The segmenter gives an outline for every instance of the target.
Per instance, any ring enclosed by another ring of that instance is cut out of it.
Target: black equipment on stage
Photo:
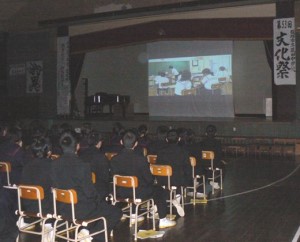
[[[88,96],[86,97],[85,106],[85,112],[86,116],[91,116],[105,114],[113,114],[113,106],[116,105],[120,105],[122,109],[123,116],[125,116],[126,107],[130,102],[130,96],[126,95],[113,94],[109,94],[104,92],[101,92],[97,93],[93,94],[95,95]],[[104,107],[108,105],[109,107],[109,112],[104,113]]]

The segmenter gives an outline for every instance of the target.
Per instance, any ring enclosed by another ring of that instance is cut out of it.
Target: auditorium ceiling
[[[106,23],[114,21],[118,27],[126,22],[147,17],[162,16],[164,18],[171,17],[177,13],[185,14],[188,12],[187,16],[180,17],[187,18],[197,12],[197,18],[209,16],[209,12],[214,9],[228,8],[230,9],[245,6],[249,7],[256,4],[265,5],[261,9],[267,17],[274,15],[274,6],[275,0],[218,0],[158,0],[153,0],[149,1],[143,0],[41,0],[0,0],[0,32],[23,32],[34,31],[63,24],[74,27],[70,34],[82,34],[83,29],[88,29],[92,27],[91,32],[97,23],[101,25],[96,27],[98,31],[107,28],[114,28],[114,26]],[[296,1],[295,9],[299,13],[299,1]],[[250,11],[249,15],[257,16],[257,11]],[[90,24],[84,28],[75,28],[83,24]],[[223,14],[229,15],[233,13],[228,11]],[[203,11],[203,16],[198,12]],[[295,16],[300,16],[300,14],[295,14]]]

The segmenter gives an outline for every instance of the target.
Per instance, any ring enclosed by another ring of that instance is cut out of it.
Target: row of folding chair
[[[221,191],[223,188],[222,169],[219,167],[215,167],[214,162],[215,156],[213,151],[202,151],[202,159],[210,161],[210,167],[207,169],[212,173],[211,177],[208,177],[208,180],[212,181],[214,184],[219,177],[220,180],[220,185]],[[205,180],[205,176],[203,175],[195,174],[195,167],[197,163],[196,158],[192,156],[190,158],[190,162],[192,169],[193,187],[187,187],[186,190],[192,189],[193,191],[193,201],[196,201],[195,198],[198,186],[203,186],[203,190],[205,195],[206,193]],[[156,164],[157,156],[158,155],[149,155],[151,154],[147,155],[147,159],[150,164]],[[212,194],[216,193],[215,192],[214,186],[212,186]],[[185,194],[186,196],[186,191]]]
[[[19,231],[25,233],[39,235],[41,236],[41,241],[45,241],[45,237],[50,233],[53,233],[52,240],[54,242],[56,238],[62,239],[68,241],[75,241],[73,242],[81,241],[101,233],[104,233],[105,241],[108,241],[106,220],[104,217],[100,217],[88,220],[80,220],[76,219],[76,213],[75,206],[78,201],[77,192],[73,189],[68,190],[55,188],[52,189],[53,195],[53,203],[54,209],[53,214],[43,214],[42,201],[44,198],[44,189],[40,186],[34,186],[20,185],[17,186],[18,196],[18,208],[17,215],[19,215],[18,223]],[[102,221],[104,228],[84,236],[79,237],[79,228],[86,228],[89,224]],[[34,213],[31,211],[26,211],[22,205],[22,200],[26,199],[30,200],[38,205],[38,212]],[[66,218],[57,211],[58,203],[62,203],[68,205],[72,214],[71,218]],[[50,219],[54,220],[53,229],[47,229],[45,225]],[[33,222],[23,225],[22,225],[25,218],[30,218]]]

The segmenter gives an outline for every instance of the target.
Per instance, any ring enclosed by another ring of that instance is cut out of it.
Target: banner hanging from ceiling
[[[295,31],[295,18],[282,18],[280,19],[274,19],[273,24],[274,35],[273,37],[274,57],[273,55],[274,63],[274,81],[276,85],[296,85],[296,54]]]
[[[69,115],[70,113],[71,88],[71,86],[69,74],[69,39],[68,35],[63,37],[58,37],[57,40],[57,114],[60,115]]]

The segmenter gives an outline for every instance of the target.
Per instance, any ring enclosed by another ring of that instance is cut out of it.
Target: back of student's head
[[[216,134],[217,130],[215,126],[213,125],[208,125],[206,128],[206,135],[209,137],[214,137]]]
[[[172,129],[168,131],[167,136],[167,142],[171,144],[174,144],[178,142],[179,140],[179,136],[177,130],[173,129]]]
[[[60,130],[60,132],[61,134],[65,132],[70,132],[74,130],[74,129],[71,124],[70,124],[66,122],[64,123],[62,123],[59,128]]]
[[[49,140],[43,137],[39,137],[35,138],[31,146],[31,150],[34,157],[40,158],[44,158],[48,157],[52,150],[51,145]]]
[[[104,141],[103,140],[103,138],[101,134],[102,133],[97,132],[99,131],[94,130],[92,131],[88,134],[87,141],[87,142],[90,147],[95,146],[100,142]]]
[[[82,137],[83,136],[88,136],[89,134],[92,130],[92,124],[87,122],[88,123],[83,123],[81,129],[80,129]]]
[[[11,143],[17,143],[21,141],[22,141],[22,131],[20,129],[13,127],[14,128],[10,128],[8,132],[8,136]]]
[[[73,134],[69,131],[66,131],[62,133],[60,137],[59,143],[64,153],[74,153],[76,148],[77,142]]]
[[[126,130],[122,138],[122,143],[125,148],[129,149],[134,148],[135,145],[137,141],[137,136],[135,132],[131,130]]]
[[[167,135],[169,128],[167,126],[161,125],[162,126],[158,126],[157,129],[156,134],[157,132],[157,139],[159,140],[163,140],[164,142],[167,137]]]
[[[185,134],[184,141],[186,144],[193,144],[195,141],[195,134],[193,130],[191,129],[187,129]]]
[[[147,135],[148,129],[146,125],[145,124],[141,124],[138,128],[138,133],[139,137],[143,137]]]
[[[205,75],[212,75],[213,74],[209,68],[206,68],[202,70],[202,74]]]

